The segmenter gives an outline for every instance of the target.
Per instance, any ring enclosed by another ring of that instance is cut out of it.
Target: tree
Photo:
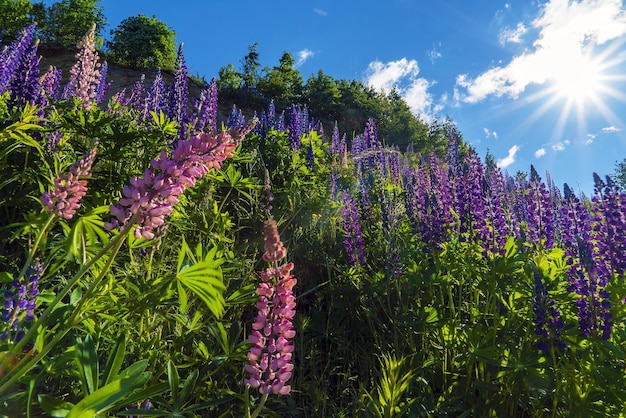
[[[241,76],[244,83],[244,87],[249,88],[256,88],[259,79],[258,70],[260,66],[259,55],[257,51],[258,43],[256,42],[248,47],[249,51],[242,61],[242,69]]]
[[[33,20],[32,14],[33,6],[29,0],[0,0],[0,39],[3,43],[7,44],[16,39],[19,32],[30,24]]]
[[[110,61],[133,68],[158,68],[170,70],[174,68],[174,63],[176,59],[176,49],[175,32],[165,23],[154,16],[150,17],[141,14],[137,16],[126,18],[114,29],[110,31],[112,39],[106,43],[108,51],[106,56]]]
[[[302,93],[302,87],[303,79],[299,71],[294,68],[295,62],[292,56],[289,52],[284,52],[279,61],[279,65],[265,70],[266,75],[258,81],[258,91],[267,98],[274,99],[281,107],[286,107],[298,101]]]
[[[304,88],[304,94],[308,108],[311,109],[311,113],[317,117],[327,119],[331,121],[338,119],[341,108],[341,102],[342,96],[338,86],[333,77],[327,75],[321,70],[319,70],[317,76],[311,74]]]
[[[626,159],[621,160],[623,161],[616,162],[615,168],[614,170],[614,174],[611,176],[616,183],[623,189],[626,189]]]
[[[46,11],[46,20],[41,29],[42,33],[43,42],[49,44],[66,48],[75,48],[86,33],[90,30],[93,25],[96,25],[96,34],[97,40],[96,44],[102,44],[102,30],[106,24],[106,19],[103,13],[103,8],[98,5],[99,0],[63,0],[53,4]]]
[[[241,76],[232,63],[230,63],[225,67],[221,67],[218,72],[219,78],[217,82],[219,91],[232,91],[240,88],[243,81]]]

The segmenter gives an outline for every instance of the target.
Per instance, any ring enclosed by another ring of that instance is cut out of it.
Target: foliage
[[[624,159],[624,160],[616,162],[616,164],[614,168],[613,177],[615,180],[621,187],[626,189],[626,159]]]
[[[295,417],[318,416],[441,417],[450,416],[529,417],[626,416],[626,287],[626,194],[614,180],[596,175],[593,197],[576,196],[568,185],[561,191],[532,168],[511,178],[491,162],[483,163],[449,118],[433,121],[415,144],[420,153],[387,145],[373,117],[348,142],[337,125],[329,136],[307,107],[291,105],[288,114],[277,113],[273,102],[248,122],[237,108],[227,121],[217,121],[217,83],[211,83],[191,107],[181,101],[188,92],[180,78],[167,86],[158,72],[149,89],[141,79],[129,95],[118,94],[106,105],[91,95],[41,82],[24,71],[38,45],[24,32],[30,51],[18,42],[8,47],[18,65],[3,67],[0,101],[0,290],[0,414],[8,416],[244,416]],[[385,114],[387,98],[357,83],[338,81],[341,98],[381,116],[381,126],[404,123]],[[103,84],[90,73],[73,72],[73,83],[87,90]],[[317,78],[323,91],[333,82],[319,73]],[[98,56],[77,55],[95,67]],[[177,74],[184,74],[184,60],[180,49]],[[175,100],[167,100],[167,91],[178,90]]]
[[[22,29],[32,22],[33,4],[28,0],[2,0],[0,3],[0,41],[2,41],[5,45],[14,40]]]
[[[111,40],[106,42],[107,52],[107,58],[112,62],[125,66],[136,68],[159,68],[167,70],[173,70],[176,56],[175,32],[163,22],[154,17],[148,17],[142,14],[124,19],[115,29],[111,30]]]
[[[107,22],[98,0],[62,0],[54,3],[46,9],[46,18],[45,22],[41,22],[42,41],[50,45],[73,49],[75,48],[83,36],[95,25],[96,27],[97,46],[102,44],[102,31]]]

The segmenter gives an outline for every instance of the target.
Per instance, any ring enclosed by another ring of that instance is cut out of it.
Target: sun
[[[601,62],[590,55],[579,53],[564,54],[556,58],[551,76],[553,84],[552,89],[558,98],[565,99],[568,105],[584,106],[586,102],[592,102],[597,101],[599,93],[606,88],[603,84],[603,68]]]

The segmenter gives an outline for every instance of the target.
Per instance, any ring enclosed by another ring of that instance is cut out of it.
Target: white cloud
[[[560,142],[551,146],[552,150],[557,151],[561,151],[565,150],[565,148],[566,144],[564,142]]]
[[[517,145],[512,146],[508,151],[508,155],[505,157],[497,161],[497,166],[502,169],[503,169],[509,166],[515,162],[515,156],[518,151],[519,151],[520,147]]]
[[[544,156],[546,153],[545,147],[544,149],[543,147],[537,150],[536,150],[534,154],[536,158],[540,158]]]
[[[498,139],[498,135],[496,131],[492,131],[487,128],[483,128],[483,130],[485,134],[486,137],[488,138],[492,137],[497,140]]]
[[[582,0],[578,1],[560,0],[550,0],[542,6],[539,16],[531,24],[539,32],[532,49],[513,57],[508,64],[496,66],[471,79],[466,73],[457,76],[456,85],[465,89],[460,99],[468,103],[476,103],[491,95],[498,97],[505,95],[515,99],[531,84],[540,85],[551,79],[557,79],[560,74],[568,71],[583,59],[586,50],[595,43],[599,45],[626,34],[626,15],[621,0]]]
[[[620,129],[614,126],[608,126],[610,127],[606,127],[602,128],[602,132],[608,133],[609,132],[619,132],[620,130]]]
[[[499,35],[499,41],[502,46],[508,43],[520,43],[522,42],[521,38],[528,30],[524,24],[521,21],[514,29],[506,27],[507,28],[502,29]]]
[[[300,50],[297,54],[298,58],[297,61],[294,66],[297,68],[304,64],[307,60],[313,56],[314,56],[314,52],[308,49]]]
[[[442,57],[442,54],[435,48],[437,47],[433,47],[431,50],[427,51],[427,54],[432,64],[438,59]]]
[[[424,78],[418,77],[419,73],[419,66],[416,60],[403,59],[386,63],[377,60],[370,63],[365,73],[365,84],[377,90],[385,92],[387,94],[396,88],[400,94],[407,103],[413,113],[420,116],[427,122],[431,120],[435,113],[441,110],[442,106],[434,104],[432,95],[428,90],[434,83]]]
[[[321,16],[326,16],[329,14],[326,11],[318,8],[315,8],[313,9],[314,13],[315,13]]]

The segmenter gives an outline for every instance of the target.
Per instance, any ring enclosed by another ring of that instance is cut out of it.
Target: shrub
[[[112,40],[107,42],[108,58],[111,62],[130,67],[139,68],[152,68],[173,69],[176,56],[175,32],[165,23],[154,17],[149,17],[141,14],[137,16],[127,18],[121,22],[119,26],[111,31]]]

